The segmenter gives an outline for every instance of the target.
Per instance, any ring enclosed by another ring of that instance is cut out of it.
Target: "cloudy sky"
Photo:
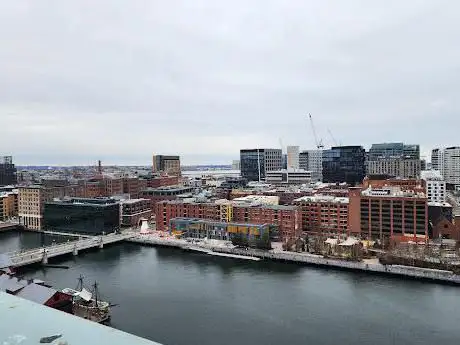
[[[315,144],[307,117],[309,111],[313,114],[318,134],[327,146],[335,144],[328,131],[343,145],[363,144],[367,149],[374,142],[402,141],[421,144],[424,153],[436,145],[460,145],[460,42],[460,2],[436,0],[429,1],[307,0],[273,1],[161,0],[53,0],[5,0],[0,2],[0,154],[13,154],[17,164],[93,164],[99,157],[107,164],[150,164],[151,153],[180,154],[185,164],[228,163],[239,156],[239,148],[299,145],[305,149],[314,148]]]

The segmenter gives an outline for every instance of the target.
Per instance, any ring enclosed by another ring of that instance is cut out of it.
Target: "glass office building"
[[[96,199],[76,198],[66,200],[49,202],[45,203],[44,210],[44,229],[48,230],[64,232],[81,233],[96,235],[115,232],[120,229],[120,205],[114,199],[106,198]]]
[[[365,149],[361,146],[342,146],[338,147],[333,147],[329,150],[323,150],[323,159],[322,163],[323,167],[323,182],[330,183],[340,183],[345,182],[351,185],[361,184],[365,176]]]
[[[281,170],[283,162],[282,159],[282,153],[281,149],[244,149],[240,151],[240,164],[241,176],[249,181],[265,180],[265,171],[272,171]]]

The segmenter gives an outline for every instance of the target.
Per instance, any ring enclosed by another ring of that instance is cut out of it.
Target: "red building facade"
[[[162,201],[155,204],[156,222],[157,230],[164,231],[168,230],[170,220],[177,217],[207,219],[219,221],[248,223],[257,224],[272,224],[278,226],[281,239],[296,238],[301,235],[299,212],[297,206],[285,206],[235,205],[228,203],[221,204],[217,203],[185,203],[181,201]]]

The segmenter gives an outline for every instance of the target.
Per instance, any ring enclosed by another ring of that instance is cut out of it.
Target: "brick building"
[[[408,190],[404,190],[400,187],[391,186],[393,187],[373,188],[364,189],[361,187],[351,188],[349,198],[349,227],[352,234],[360,235],[364,238],[386,240],[384,239],[401,240],[411,239],[416,240],[428,238],[428,205],[425,193]]]
[[[320,234],[324,235],[339,234],[348,234],[348,207],[349,199],[346,197],[339,197],[318,195],[316,196],[307,196],[295,200],[294,204],[298,206],[300,210],[301,226],[302,231],[307,233],[316,235]]]
[[[363,189],[374,188],[395,187],[399,187],[403,191],[425,192],[425,180],[413,179],[391,178],[386,178],[378,176],[369,176],[364,178],[362,186],[363,186]]]
[[[146,187],[151,188],[157,188],[167,186],[171,186],[178,185],[179,183],[179,178],[180,177],[176,176],[162,175],[164,176],[156,176],[149,178],[146,182]]]
[[[181,201],[162,201],[155,204],[156,222],[157,230],[165,231],[168,227],[171,219],[179,217],[205,219],[227,222],[249,223],[256,224],[270,224],[278,226],[280,236],[283,240],[293,237],[297,237],[301,234],[298,208],[294,206],[264,205],[235,205],[231,202],[227,201],[222,201],[214,203],[189,203]]]
[[[156,214],[156,206],[155,208],[156,203],[161,201],[168,200],[176,200],[177,196],[182,194],[189,193],[193,191],[193,187],[171,186],[155,188],[147,188],[139,193],[139,197],[145,199],[150,199],[150,206],[153,213]]]
[[[152,213],[150,206],[150,201],[147,199],[129,199],[121,201],[121,225],[128,227],[134,227],[139,226],[141,219],[149,219]]]
[[[301,235],[299,211],[296,206],[275,205],[267,206],[261,206],[256,205],[252,206],[233,206],[233,221],[237,222],[259,224],[272,224],[278,226],[278,231],[280,236],[283,241],[290,238],[296,238]]]
[[[148,180],[142,179],[137,178],[139,177],[124,177],[123,180],[123,193],[128,194],[129,194],[131,198],[135,199],[139,198],[140,194],[141,191],[146,189],[148,186]]]

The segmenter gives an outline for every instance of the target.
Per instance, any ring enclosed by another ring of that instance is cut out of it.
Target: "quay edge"
[[[426,280],[450,284],[460,285],[460,275],[455,274],[451,271],[422,268],[410,266],[396,265],[384,265],[379,263],[365,262],[358,262],[326,258],[319,255],[292,252],[270,251],[264,251],[260,250],[231,248],[222,246],[200,245],[204,248],[220,253],[224,253],[245,256],[251,256],[265,259],[311,265],[326,267],[345,270],[367,272],[377,274],[391,275],[396,277]],[[147,245],[165,247],[170,247],[184,249],[190,245],[184,241],[158,238],[139,235],[139,236],[125,240],[129,242]]]

